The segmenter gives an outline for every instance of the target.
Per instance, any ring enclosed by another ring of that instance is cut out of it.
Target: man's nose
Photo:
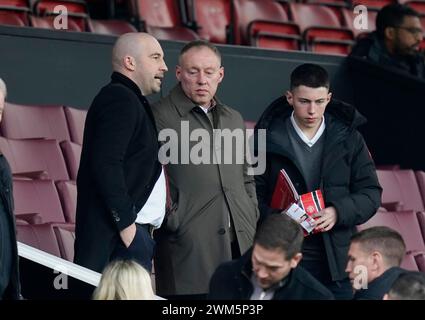
[[[204,73],[203,72],[199,72],[198,76],[198,80],[197,78],[199,84],[205,84],[206,82],[206,77]]]
[[[308,109],[308,113],[313,114],[316,112],[316,104],[315,106],[314,102],[313,102],[309,104]]]
[[[268,275],[265,269],[260,267],[257,272],[257,276],[262,279],[266,278]]]

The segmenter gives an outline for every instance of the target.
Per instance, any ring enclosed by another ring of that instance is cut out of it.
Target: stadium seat
[[[386,207],[389,210],[407,210],[424,211],[424,205],[416,178],[415,173],[411,170],[377,170],[378,179],[383,189],[382,198],[382,206]]]
[[[64,31],[81,32],[85,31],[85,27],[83,27],[78,23],[72,19],[68,18],[68,23],[65,29],[56,29],[54,25],[54,21],[58,18],[56,16],[38,17],[34,16],[30,16],[30,22],[33,27],[37,28],[48,29]]]
[[[417,264],[419,271],[424,272],[425,272],[425,254],[421,253],[415,255],[416,264]]]
[[[61,253],[52,225],[48,223],[45,224],[31,225],[17,224],[16,228],[17,230],[17,240],[28,245],[51,254],[61,258]]]
[[[70,224],[66,225],[54,226],[53,228],[59,248],[60,254],[61,257],[73,263],[74,255],[75,230],[75,225]]]
[[[21,27],[29,25],[28,24],[23,18],[22,15],[14,11],[10,10],[6,10],[0,6],[0,25],[5,25]]]
[[[60,8],[59,6],[66,7],[66,11],[68,23],[67,30],[72,31],[87,31],[87,19],[89,18],[88,11],[85,1],[83,0],[36,0],[33,6],[33,10],[37,16],[41,17],[45,17],[44,22],[48,22],[52,27],[54,18],[59,14],[63,14],[60,9],[57,13],[55,10]],[[47,29],[47,23],[45,27]]]
[[[15,204],[15,213],[18,217],[21,214],[37,214],[41,217],[42,223],[52,222],[59,223],[65,223],[65,218],[62,209],[58,193],[52,180],[25,180],[13,179],[13,192]]]
[[[56,140],[35,139],[25,140],[13,140],[0,137],[0,145],[4,146],[2,150],[9,162],[13,175],[22,177],[42,179],[47,178],[57,181],[62,180],[69,180],[69,176],[63,156],[58,143]]]
[[[319,6],[310,4],[294,3],[289,3],[289,7],[292,18],[293,21],[299,25],[307,50],[321,53],[342,54],[348,53],[354,41],[354,36],[351,30],[342,26],[338,17],[331,9],[324,6]]]
[[[416,171],[415,174],[418,184],[418,185],[423,202],[425,203],[425,172],[423,171]]]
[[[301,50],[301,39],[299,26],[290,22],[283,23],[257,20],[249,24],[248,29],[249,38],[251,46],[270,49],[287,50]]]
[[[368,10],[367,15],[367,29],[358,29],[354,27],[354,20],[356,16],[352,10],[348,9],[342,9],[342,13],[344,24],[347,27],[351,30],[356,38],[360,36],[363,36],[370,32],[375,31],[376,27],[376,18],[377,12],[375,11]]]
[[[66,6],[68,13],[73,13],[88,14],[87,8],[86,4],[84,0],[35,0],[33,6],[33,10],[40,16],[48,15],[54,12],[55,8],[59,6]]]
[[[228,0],[188,0],[186,1],[188,8],[188,19],[197,27],[197,32],[201,38],[216,43],[231,43],[233,39],[232,22],[232,2]]]
[[[249,45],[266,48],[285,50],[299,50],[301,40],[299,27],[288,20],[287,13],[279,3],[269,0],[264,1],[244,0],[234,0],[234,16],[233,20],[234,24],[235,40],[235,44]]]
[[[70,136],[72,142],[82,145],[83,141],[84,129],[85,121],[87,114],[87,110],[78,109],[74,108],[66,107],[64,109],[65,111],[66,119]]]
[[[410,211],[390,212],[378,212],[370,219],[365,223],[358,226],[359,231],[364,229],[376,226],[386,226],[399,232],[405,241],[406,247],[407,252],[425,252],[425,244],[421,234],[419,223],[415,212],[408,210]]]
[[[125,21],[119,20],[98,20],[88,19],[88,28],[90,32],[100,34],[117,36],[126,33],[133,32],[137,32],[137,29],[129,23]]]
[[[30,13],[30,8],[27,0],[0,0],[0,24],[6,25],[19,26],[29,26],[28,16],[29,11]]]
[[[419,271],[419,270],[415,257],[415,255],[411,253],[407,253],[404,258],[402,262],[400,267],[407,270],[415,271]]]
[[[62,150],[65,161],[66,162],[69,174],[71,180],[76,180],[79,166],[82,148],[81,145],[67,141],[63,141],[60,145],[60,146]]]
[[[6,103],[3,114],[3,118],[0,127],[2,135],[7,138],[16,139],[39,138],[55,139],[59,141],[70,140],[70,135],[68,131],[67,121],[65,115],[63,107],[59,106],[45,106],[23,105],[8,103]]]
[[[75,181],[59,181],[56,185],[59,196],[62,206],[64,215],[67,222],[71,223],[75,223],[76,210],[77,196],[77,190]]]
[[[159,27],[147,26],[146,29],[147,32],[155,37],[155,38],[163,40],[182,41],[186,41],[186,42],[194,40],[199,39],[199,37],[194,31],[184,27]]]
[[[198,35],[192,30],[186,27],[185,24],[187,19],[185,16],[185,10],[180,10],[179,1],[169,0],[133,0],[129,1],[131,13],[138,18],[140,22],[142,31],[143,29],[158,39],[188,41],[198,39]]]
[[[417,212],[417,216],[421,232],[421,234],[425,242],[425,212]]]
[[[339,19],[341,23],[343,21],[342,14],[342,9],[346,8],[350,8],[351,6],[347,1],[343,0],[306,0],[305,3],[317,5],[324,6],[332,10]]]

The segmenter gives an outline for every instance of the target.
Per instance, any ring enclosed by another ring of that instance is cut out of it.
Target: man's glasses
[[[421,28],[411,27],[395,26],[395,28],[402,29],[407,31],[413,35],[418,35],[418,34],[422,35],[423,34],[423,30]]]

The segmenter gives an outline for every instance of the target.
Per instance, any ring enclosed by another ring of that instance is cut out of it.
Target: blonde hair
[[[0,78],[0,93],[1,91],[6,99],[7,94],[7,90],[5,82]]]
[[[154,300],[155,298],[153,291],[149,272],[136,262],[131,260],[115,260],[106,267],[102,275],[100,282],[93,295],[93,300]]]

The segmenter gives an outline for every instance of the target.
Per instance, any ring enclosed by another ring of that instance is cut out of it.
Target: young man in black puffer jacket
[[[304,64],[299,66],[292,72],[290,88],[286,95],[275,100],[264,112],[257,124],[256,129],[267,129],[266,145],[256,147],[261,152],[266,152],[267,160],[265,173],[256,177],[256,189],[262,220],[270,213],[271,200],[280,170],[285,169],[298,193],[302,194],[320,189],[324,197],[325,208],[316,214],[316,231],[320,231],[305,238],[302,251],[304,258],[300,264],[334,293],[336,299],[352,299],[352,289],[345,270],[348,249],[351,235],[355,232],[355,226],[368,220],[379,209],[382,189],[378,182],[375,167],[362,136],[357,130],[358,126],[367,121],[354,107],[341,102],[331,100],[329,77],[325,69],[315,64]]]

